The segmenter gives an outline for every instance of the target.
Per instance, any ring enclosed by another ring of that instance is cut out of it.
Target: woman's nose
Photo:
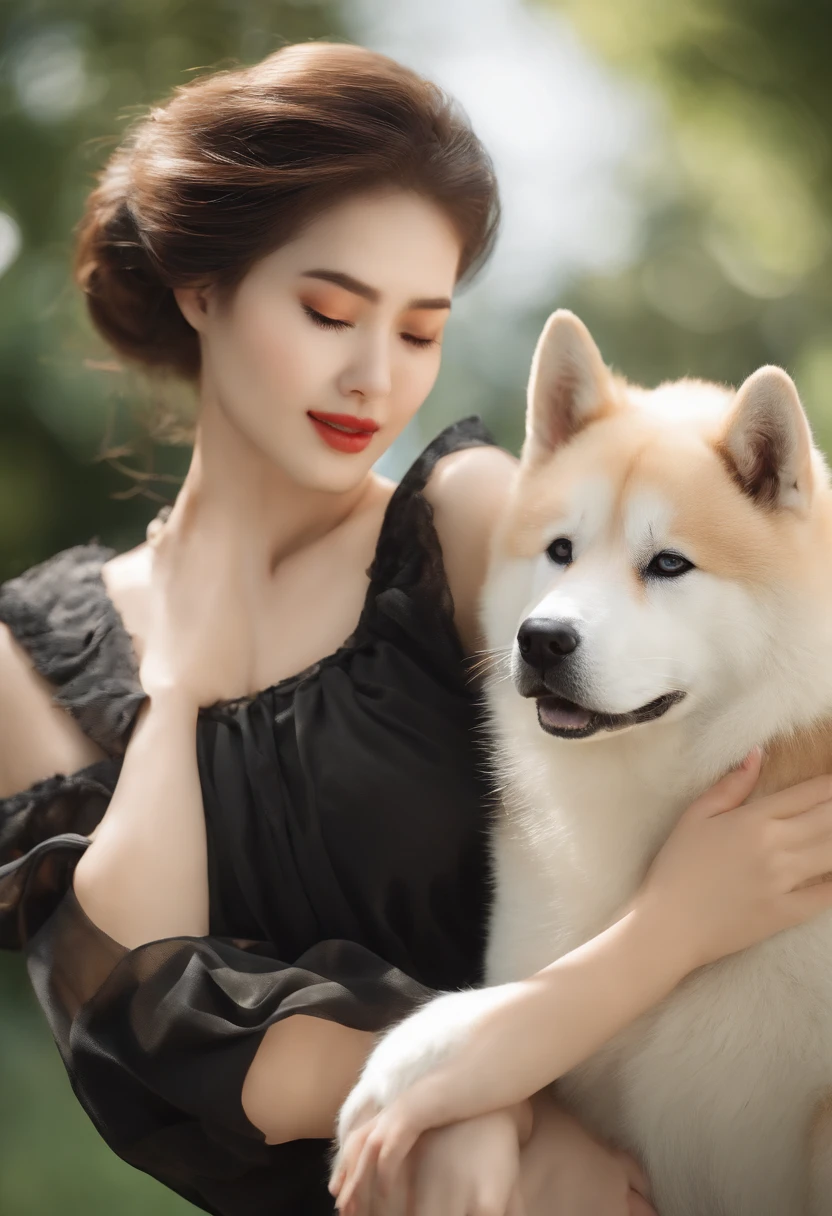
[[[357,393],[366,398],[373,399],[388,396],[391,390],[391,375],[389,339],[377,335],[364,341],[354,353],[354,357],[342,373],[339,386],[343,394],[348,396]]]

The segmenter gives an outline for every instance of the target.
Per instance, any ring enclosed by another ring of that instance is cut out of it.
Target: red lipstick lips
[[[373,436],[379,429],[379,424],[370,419],[345,414],[314,411],[308,411],[307,415],[321,438],[329,446],[335,450],[345,453],[359,453],[365,450],[371,441]]]

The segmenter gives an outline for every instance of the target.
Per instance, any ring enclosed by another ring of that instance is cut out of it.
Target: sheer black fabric
[[[104,1138],[118,1154],[216,1216],[315,1215],[334,1211],[326,1189],[326,1141],[302,1141],[269,1147],[241,1109],[243,1079],[268,1026],[298,1011],[366,1030],[382,1030],[434,990],[464,986],[480,980],[488,881],[485,811],[490,796],[477,747],[478,709],[452,622],[452,606],[429,505],[421,492],[437,460],[450,451],[491,441],[473,418],[445,430],[407,473],[387,509],[358,629],[342,648],[306,671],[259,694],[201,712],[196,740],[208,835],[210,934],[204,938],[169,938],[128,952],[91,924],[71,891],[72,871],[117,781],[121,755],[142,696],[129,639],[104,589],[99,570],[110,553],[93,546],[70,550],[0,589],[0,614],[68,707],[109,758],[72,776],[56,776],[0,805],[0,945],[25,947],[32,979],[77,1095]]]

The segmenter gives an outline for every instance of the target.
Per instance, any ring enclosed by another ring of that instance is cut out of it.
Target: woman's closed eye
[[[355,322],[329,316],[312,307],[311,305],[304,303],[303,308],[307,316],[320,328],[338,331],[354,327]],[[403,332],[399,335],[406,343],[418,349],[427,349],[439,344],[438,339],[434,337],[424,337],[407,332]]]
[[[401,336],[403,340],[417,348],[422,349],[426,349],[438,345],[439,343],[437,338],[425,338],[415,335],[407,333],[402,333]]]
[[[339,319],[333,318],[326,315],[313,308],[309,304],[304,304],[303,307],[305,312],[315,324],[324,329],[336,330],[340,330],[353,327],[355,323]]]

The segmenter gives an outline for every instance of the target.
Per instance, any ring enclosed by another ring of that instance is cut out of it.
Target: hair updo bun
[[[190,379],[198,375],[200,359],[198,338],[183,317],[173,296],[173,283],[154,259],[143,238],[141,228],[127,200],[130,196],[130,153],[126,148],[113,157],[101,177],[99,185],[89,197],[78,234],[76,280],[85,292],[89,312],[100,333],[121,355],[152,368],[174,371]]]
[[[173,288],[213,283],[232,290],[254,263],[292,237],[306,221],[355,192],[387,184],[416,191],[438,205],[454,223],[462,244],[459,278],[469,277],[492,250],[500,215],[492,163],[460,109],[438,87],[385,56],[351,45],[308,43],[285,47],[253,67],[215,74],[177,89],[169,101],[139,122],[108,163],[89,198],[78,231],[76,274],[97,329],[119,354],[152,369],[171,371],[192,380],[199,375],[199,340],[176,306]]]

